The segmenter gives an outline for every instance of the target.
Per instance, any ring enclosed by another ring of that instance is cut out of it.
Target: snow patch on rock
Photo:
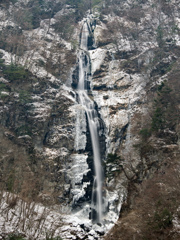
[[[82,154],[73,154],[74,155],[71,155],[72,166],[68,169],[67,173],[67,177],[68,177],[71,183],[71,190],[70,190],[73,197],[73,203],[75,203],[81,198],[83,198],[86,192],[85,190],[90,183],[88,182],[83,182],[83,177],[86,176],[89,171],[89,168],[87,162],[88,155]]]
[[[87,125],[85,111],[82,107],[81,105],[77,105],[76,109],[75,107],[76,115],[75,132],[75,142],[74,149],[75,147],[76,151],[81,150],[85,150],[86,146],[87,139],[86,138],[86,131]]]
[[[91,72],[93,75],[95,71],[98,70],[103,62],[104,59],[107,51],[106,50],[106,49],[97,48],[97,49],[89,51],[91,60],[92,67]]]

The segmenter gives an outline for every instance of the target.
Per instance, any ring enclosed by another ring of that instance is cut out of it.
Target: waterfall
[[[87,22],[85,22],[82,29],[81,36],[80,44],[79,59],[78,57],[79,63],[79,80],[77,88],[77,92],[79,100],[79,104],[81,104],[85,110],[87,117],[88,123],[91,139],[93,152],[94,172],[93,188],[92,192],[91,213],[91,218],[100,224],[102,222],[103,212],[103,200],[102,191],[103,177],[103,173],[101,163],[100,149],[98,132],[99,126],[99,121],[97,112],[95,109],[95,105],[93,101],[89,98],[88,93],[87,85],[88,77],[88,72],[90,68],[90,61],[88,53],[88,39],[89,33],[88,26]]]

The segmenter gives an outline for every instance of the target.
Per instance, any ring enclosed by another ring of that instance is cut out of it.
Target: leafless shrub
[[[52,238],[55,236],[56,232],[60,233],[60,229],[62,225],[62,223],[60,215],[55,217],[51,217],[49,222],[49,216],[52,215],[50,208],[45,207],[41,205],[36,204],[33,202],[26,202],[14,194],[4,192],[2,197],[0,201],[0,214],[3,219],[4,217],[4,228],[1,232],[8,233],[9,229],[8,226],[10,225],[12,230],[15,232],[20,232],[25,234],[28,239],[38,239],[41,237],[47,237]]]
[[[7,203],[9,208],[13,209],[17,204],[18,200],[18,196],[17,196],[13,194],[8,194],[9,196],[7,198]]]
[[[136,23],[137,25],[140,21],[142,17],[143,18],[144,17],[144,13],[141,7],[136,7],[131,9],[126,13],[127,15],[127,19],[131,21]]]

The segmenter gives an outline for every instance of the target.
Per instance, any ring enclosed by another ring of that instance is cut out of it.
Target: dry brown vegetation
[[[180,238],[180,234],[177,230],[173,224],[173,220],[176,216],[180,222],[180,217],[178,214],[177,210],[179,206],[180,192],[179,188],[180,180],[180,174],[179,170],[178,170],[180,166],[178,161],[179,155],[178,155],[168,160],[167,165],[164,166],[154,174],[153,178],[146,180],[141,184],[136,186],[130,194],[134,195],[136,191],[136,196],[132,202],[131,198],[131,204],[128,210],[124,206],[119,220],[117,224],[104,239],[111,240],[130,240],[134,239],[143,240],[169,240],[174,239],[178,240]]]
[[[1,138],[0,149],[1,153],[0,160],[1,171],[0,172],[0,191],[8,191],[17,194],[26,200],[36,200],[40,188],[38,182],[39,180],[35,175],[31,169],[32,164],[31,163],[28,155],[25,148],[22,146],[16,144],[9,140],[8,139],[8,138],[4,136],[4,133],[1,133],[2,134]],[[12,133],[12,136],[9,132],[9,137],[15,138],[15,137]],[[8,133],[6,132],[5,132],[6,135]]]

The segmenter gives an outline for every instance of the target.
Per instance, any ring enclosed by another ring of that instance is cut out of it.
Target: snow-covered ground
[[[44,240],[48,237],[60,237],[63,239],[77,239],[78,236],[80,240],[81,239],[87,239],[91,240],[100,239],[100,235],[102,235],[113,226],[113,220],[117,222],[117,217],[109,213],[106,219],[106,224],[101,226],[96,224],[92,225],[92,222],[86,217],[88,213],[89,209],[88,205],[83,208],[83,210],[73,214],[63,214],[59,206],[54,206],[53,209],[34,202],[27,202],[18,197],[16,194],[5,192],[1,192],[0,209],[0,240],[3,236],[7,236],[9,234],[23,235],[25,239],[34,240]],[[113,200],[113,196],[110,196],[110,200],[114,201]]]

